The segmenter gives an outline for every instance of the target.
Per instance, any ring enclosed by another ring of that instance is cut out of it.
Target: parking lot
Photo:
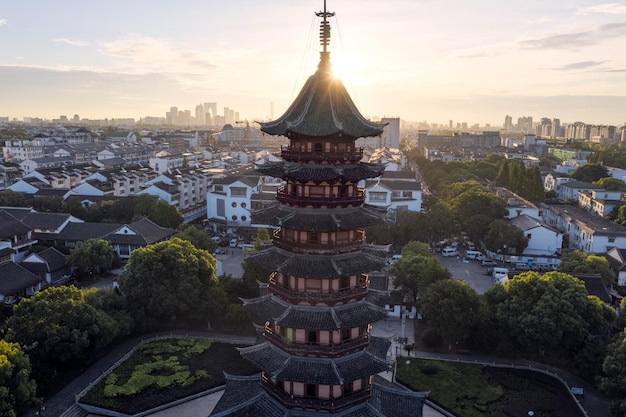
[[[454,279],[462,279],[479,294],[482,294],[488,290],[493,284],[493,278],[491,275],[487,275],[487,267],[483,267],[479,261],[471,260],[463,260],[462,256],[450,257],[444,257],[440,252],[434,254],[442,265],[449,269]]]

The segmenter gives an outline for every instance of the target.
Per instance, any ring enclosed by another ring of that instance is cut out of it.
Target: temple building
[[[263,323],[263,342],[240,350],[242,355],[262,370],[262,374],[249,377],[227,376],[226,390],[211,416],[359,416],[420,417],[427,394],[412,392],[377,375],[392,373],[393,363],[387,359],[391,340],[370,336],[371,324],[388,316],[382,305],[389,294],[368,290],[368,272],[382,269],[386,262],[383,248],[365,243],[365,228],[383,221],[383,213],[374,208],[364,207],[365,191],[358,183],[382,175],[385,164],[361,162],[364,153],[354,144],[358,138],[382,135],[384,125],[368,121],[360,114],[340,80],[333,76],[329,52],[331,12],[327,12],[324,2],[324,10],[315,14],[321,18],[320,37],[322,50],[317,71],[309,78],[293,103],[280,118],[260,125],[265,134],[286,136],[290,141],[281,151],[281,161],[256,165],[259,173],[282,179],[284,184],[277,192],[277,204],[253,213],[257,222],[274,225],[271,247],[249,255],[247,261],[271,272],[268,284],[263,285],[260,297],[243,301],[257,323]]]

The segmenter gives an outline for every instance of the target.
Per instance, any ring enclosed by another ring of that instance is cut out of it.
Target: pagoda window
[[[280,327],[280,336],[288,342],[291,342],[295,340],[295,329],[284,327]]]
[[[306,337],[305,330],[303,329],[295,329],[295,341],[299,343],[305,343],[306,341]]]
[[[340,231],[338,232],[337,233],[337,239],[336,239],[338,243],[350,241],[350,232],[348,231]]]
[[[317,232],[309,232],[308,241],[310,243],[319,243],[319,233]]]
[[[305,390],[305,384],[303,383],[297,382],[293,382],[292,390],[292,394],[298,396],[304,396]]]
[[[347,150],[346,145],[345,143],[339,143],[338,146],[338,151],[341,152],[345,152]]]
[[[323,152],[323,144],[321,143],[315,143],[314,147],[314,151],[315,153],[319,153]]]
[[[328,385],[320,385],[318,386],[319,398],[328,399],[330,398],[331,392],[331,387]]]
[[[340,279],[340,289],[346,289],[350,288],[351,281],[349,276],[342,276]]]
[[[332,388],[333,398],[340,398],[342,394],[342,387],[339,385],[334,385]]]
[[[354,391],[357,391],[362,389],[362,381],[363,380],[359,379],[352,382],[352,386]]]
[[[350,330],[351,334],[350,340],[351,339],[355,339],[359,337],[360,333],[360,329],[357,327],[358,328],[353,328]]]
[[[321,186],[309,186],[308,188],[310,197],[311,196],[324,196],[325,194],[325,187]]]
[[[328,232],[322,232],[321,235],[321,242],[322,244],[326,244],[329,243],[329,239],[332,244],[332,240],[330,237]]]
[[[294,240],[294,230],[290,229],[281,229],[282,235],[286,238],[290,240]]]
[[[331,341],[330,342],[330,337],[331,335],[329,331],[320,331],[319,336],[319,344],[325,345],[329,345]]]
[[[318,343],[319,341],[318,335],[317,331],[311,330],[309,332],[308,330],[308,335],[307,342],[312,343]]]
[[[322,286],[322,284],[321,280],[315,279],[307,279],[306,281],[305,279],[306,290],[317,290],[317,291],[321,290]]]
[[[350,329],[342,329],[342,342],[344,342],[350,340]]]
[[[306,384],[306,396],[309,397],[317,397],[317,385],[313,384]]]
[[[349,189],[347,185],[341,185],[339,188],[339,196],[344,197],[348,196]]]

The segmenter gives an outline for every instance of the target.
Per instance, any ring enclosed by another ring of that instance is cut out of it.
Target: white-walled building
[[[214,227],[214,231],[232,229],[240,227],[249,227],[251,224],[250,212],[252,195],[259,193],[259,180],[253,177],[228,177],[214,180],[207,195],[207,219]]]
[[[523,254],[524,257],[539,256],[554,256],[562,248],[563,238],[563,234],[559,232],[556,228],[550,226],[526,214],[511,218],[510,221],[512,225],[523,231],[525,236],[528,240],[528,245]]]
[[[366,195],[365,204],[378,207],[386,208],[388,212],[409,211],[420,212],[422,207],[422,196],[421,185],[417,180],[414,172],[408,171],[385,171],[380,178],[372,180],[366,181]]]

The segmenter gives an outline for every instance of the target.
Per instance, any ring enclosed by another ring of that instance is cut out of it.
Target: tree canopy
[[[569,176],[579,181],[588,182],[594,182],[609,176],[607,168],[605,166],[598,164],[588,164],[577,167],[573,172],[571,172]]]
[[[84,361],[97,349],[103,347],[120,334],[116,321],[105,312],[94,307],[86,301],[85,293],[73,286],[63,286],[59,287],[51,287],[36,293],[31,297],[22,299],[14,308],[14,314],[7,321],[7,341],[19,343],[28,354],[39,382],[47,380],[41,376],[54,371],[59,366],[68,366],[74,361]]]
[[[462,281],[449,279],[443,279],[431,284],[419,298],[420,306],[425,318],[429,320],[430,324],[444,338],[452,342],[463,342],[469,335],[471,330],[481,316],[481,301],[476,292]]]
[[[511,253],[517,255],[521,255],[528,245],[528,239],[524,236],[524,232],[520,229],[503,220],[494,220],[490,225],[484,240],[486,248],[495,253],[498,252],[506,254]]]
[[[209,253],[213,253],[217,247],[217,243],[211,239],[208,233],[201,227],[196,225],[186,224],[182,224],[179,229],[175,236],[182,239],[190,242],[198,249],[202,249],[208,251]]]
[[[559,270],[566,273],[589,274],[600,274],[605,285],[605,286],[610,287],[615,281],[615,274],[611,269],[607,259],[605,257],[587,253],[577,250],[572,251],[568,250],[563,252],[561,259],[561,263],[559,266]]]
[[[535,272],[528,272],[516,276],[501,286],[494,286],[484,294],[492,313],[508,333],[509,339],[528,352],[542,352],[552,349],[564,349],[570,352],[576,351],[590,334],[602,334],[607,332],[614,317],[614,310],[604,305],[597,297],[588,295],[583,282],[567,274],[559,272],[551,272],[541,275]]]
[[[118,280],[121,291],[127,296],[129,305],[135,312],[161,322],[166,322],[173,318],[184,318],[192,320],[205,320],[209,311],[209,291],[219,283],[215,274],[216,262],[209,252],[196,248],[188,241],[177,238],[133,250],[126,269],[120,276]]]
[[[393,278],[393,283],[396,288],[401,287],[403,291],[409,294],[413,301],[431,284],[436,281],[451,278],[450,271],[446,268],[441,266],[438,260],[434,257],[429,255],[425,256],[416,254],[408,253],[396,261],[390,268],[390,274]]]
[[[36,403],[36,383],[31,377],[31,365],[28,356],[23,352],[18,343],[10,343],[4,340],[0,339],[0,415],[7,417],[19,417],[30,407]]]
[[[75,248],[71,249],[69,257],[69,263],[73,266],[79,269],[82,273],[90,272],[94,273],[107,271],[112,268],[117,255],[109,241],[101,239],[89,239],[78,243]]]

